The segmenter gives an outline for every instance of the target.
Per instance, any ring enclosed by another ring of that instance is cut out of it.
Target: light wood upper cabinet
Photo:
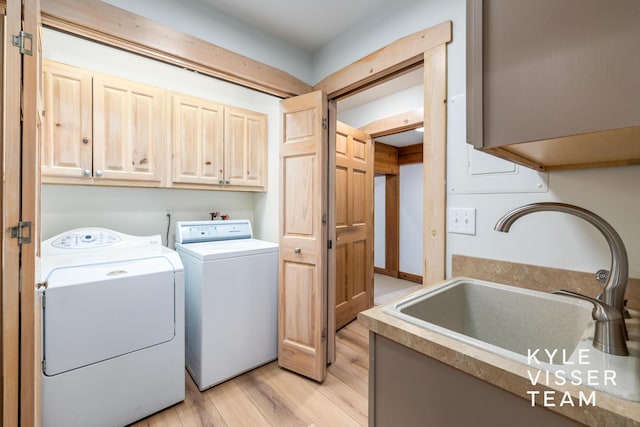
[[[267,120],[266,115],[246,110],[230,107],[225,107],[225,182],[231,185],[235,185],[264,188],[266,184],[267,133]]]
[[[43,65],[44,73],[45,125],[42,159],[42,182],[47,183],[151,186],[160,186],[163,178],[163,168],[166,115],[164,111],[164,92],[159,89],[126,80],[109,77],[46,61]]]
[[[172,179],[174,183],[213,185],[223,184],[224,160],[223,128],[224,124],[224,106],[201,99],[175,94],[172,97],[172,135],[173,145],[172,149],[173,167]]]
[[[185,188],[200,188],[213,186],[218,189],[266,191],[267,125],[267,115],[214,103],[210,101],[178,94],[174,94],[172,103],[173,167],[172,182],[174,186]]]
[[[42,183],[48,183],[187,188],[247,191],[266,191],[267,155],[268,144],[267,127],[267,115],[161,89],[45,60],[43,69],[44,81],[45,125],[42,146]]]
[[[467,0],[467,141],[480,149],[534,168],[547,170],[632,164],[640,163],[640,55],[636,54],[640,45],[640,3],[636,0],[565,0],[561,2],[538,2],[526,0]]]
[[[81,70],[59,64],[50,64],[44,62],[44,122],[42,150],[41,156],[43,181],[47,183],[47,178],[81,178],[87,174],[91,176],[92,168],[93,134],[92,127],[92,79],[91,75]]]
[[[93,80],[93,129],[94,135],[93,158],[94,177],[104,179],[161,182],[163,177],[162,159],[163,159],[165,135],[164,92],[160,89],[120,79],[96,75]]]

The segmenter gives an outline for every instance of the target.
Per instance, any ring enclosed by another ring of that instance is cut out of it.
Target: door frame
[[[423,260],[424,270],[423,287],[434,284],[446,279],[446,157],[447,57],[446,44],[452,41],[452,21],[447,21],[437,25],[402,38],[332,74],[313,87],[314,90],[322,90],[327,93],[330,100],[335,102],[423,66],[424,99],[424,108],[422,114],[422,121],[425,125],[423,145],[424,182],[423,235]],[[395,116],[388,123],[387,134],[412,128]],[[367,133],[378,136],[385,134],[380,130],[362,128]],[[331,287],[335,288],[335,282],[329,281],[330,295]],[[410,114],[415,117],[415,111]]]
[[[399,219],[400,166],[404,164],[424,162],[420,154],[420,162],[412,161],[402,161],[402,150],[409,147],[396,148],[379,142],[374,142],[378,154],[378,148],[386,152],[379,157],[376,156],[376,165],[380,165],[380,169],[375,171],[386,176],[385,183],[385,263],[384,268],[373,267],[381,274],[412,281],[423,284],[423,277],[401,272],[399,266],[400,223]],[[417,129],[423,126],[424,119],[422,110],[414,110],[375,121],[361,127],[360,129],[371,135],[373,139]],[[395,164],[391,165],[391,160],[395,160]],[[425,147],[420,147],[421,151]]]

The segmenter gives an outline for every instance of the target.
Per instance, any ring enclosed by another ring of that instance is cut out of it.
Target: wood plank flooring
[[[185,401],[133,424],[133,427],[186,427],[231,426],[315,426],[319,427],[366,426],[368,409],[368,330],[355,320],[336,333],[336,363],[328,367],[327,380],[320,384],[278,367],[277,362],[270,363],[203,392],[199,391],[189,374],[185,372],[186,390]]]

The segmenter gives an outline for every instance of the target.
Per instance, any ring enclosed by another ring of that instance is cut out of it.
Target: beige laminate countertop
[[[552,384],[547,386],[540,383],[533,385],[530,378],[532,367],[476,347],[405,321],[383,312],[384,304],[360,313],[358,319],[371,331],[448,365],[467,373],[530,401],[532,396],[527,391],[540,391],[536,399],[536,405],[543,406],[542,391],[554,391],[557,396],[555,400],[556,406],[548,408],[589,426],[640,426],[640,402],[631,401],[596,390],[596,405],[578,405],[580,393],[586,396],[591,394],[594,390],[586,385],[574,385],[568,381],[563,385]],[[631,348],[640,347],[640,313],[632,311],[632,319],[626,320],[631,340],[628,344]],[[570,394],[575,405],[558,405],[566,393]],[[426,288],[414,294],[424,293]]]

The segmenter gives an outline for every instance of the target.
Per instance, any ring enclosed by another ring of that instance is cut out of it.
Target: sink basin
[[[461,278],[448,281],[438,286],[400,300],[383,308],[384,312],[417,325],[519,361],[526,360],[529,351],[538,350],[539,357],[547,363],[558,365],[567,361],[576,348],[588,327],[593,324],[591,313],[593,306],[588,302],[547,293],[472,279]],[[555,356],[550,357],[545,349]]]

